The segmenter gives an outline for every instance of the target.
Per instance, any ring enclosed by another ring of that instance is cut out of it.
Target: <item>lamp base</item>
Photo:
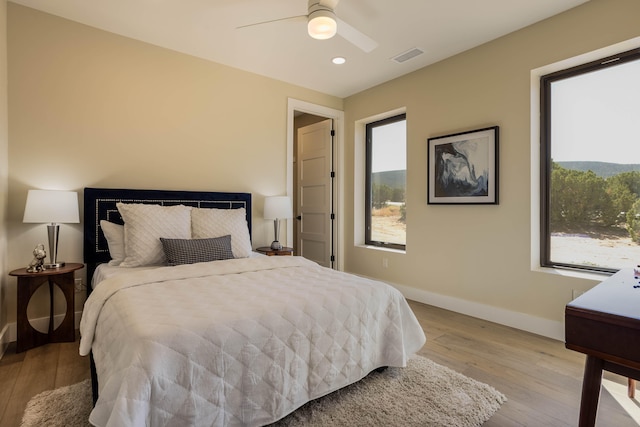
[[[270,248],[274,250],[282,250],[283,246],[282,245],[279,241],[276,240],[272,242]]]
[[[53,269],[63,267],[65,264],[65,262],[57,260],[57,254],[59,234],[59,224],[53,223],[47,226],[50,253],[49,254],[50,263],[44,263],[43,266],[44,269]]]
[[[43,264],[43,268],[46,269],[52,269],[59,268],[65,266],[65,262],[56,262],[54,263],[47,263]]]

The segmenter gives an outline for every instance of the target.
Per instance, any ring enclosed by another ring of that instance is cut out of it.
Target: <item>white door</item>
[[[332,182],[333,166],[332,162],[333,120],[329,119],[307,126],[298,129],[297,142],[298,140],[297,153],[298,194],[297,213],[298,225],[297,254],[327,267],[333,267],[333,217],[332,201],[333,193]]]

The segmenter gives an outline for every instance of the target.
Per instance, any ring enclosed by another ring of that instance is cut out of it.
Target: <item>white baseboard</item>
[[[11,341],[9,338],[9,325],[5,325],[5,326],[0,333],[0,360],[3,357]]]
[[[0,334],[0,359],[1,359],[10,343],[16,341],[17,337],[17,325],[15,322],[7,324]],[[46,330],[48,327],[49,317],[43,317],[39,318],[29,319],[32,325],[40,330]],[[75,312],[74,323],[75,323],[74,328],[79,330],[79,327],[82,311]],[[54,322],[61,323],[64,318],[64,314],[61,314],[54,316]]]
[[[563,322],[554,321],[537,317],[523,313],[500,308],[431,292],[401,285],[389,283],[395,287],[408,299],[478,318],[525,331],[557,340],[564,341],[564,326]]]

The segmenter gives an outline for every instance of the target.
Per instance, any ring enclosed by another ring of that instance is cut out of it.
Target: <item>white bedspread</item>
[[[81,321],[80,354],[87,355],[92,349],[96,363],[100,395],[89,421],[96,426],[192,426],[263,425],[277,420],[309,401],[359,380],[375,368],[383,366],[405,366],[408,357],[422,347],[425,341],[424,333],[403,296],[389,285],[324,268],[301,257],[259,257],[160,268],[116,276],[101,282],[86,301]]]

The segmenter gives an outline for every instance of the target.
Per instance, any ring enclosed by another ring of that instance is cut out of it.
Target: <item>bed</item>
[[[80,354],[91,355],[95,405],[89,420],[95,426],[201,426],[259,426],[277,421],[306,403],[362,379],[373,370],[387,366],[406,366],[407,359],[424,345],[425,335],[402,294],[386,284],[322,267],[301,257],[267,257],[251,252],[251,195],[247,193],[195,192],[86,188],[84,193],[85,259],[91,282],[81,320]],[[123,239],[114,244],[114,227]]]

